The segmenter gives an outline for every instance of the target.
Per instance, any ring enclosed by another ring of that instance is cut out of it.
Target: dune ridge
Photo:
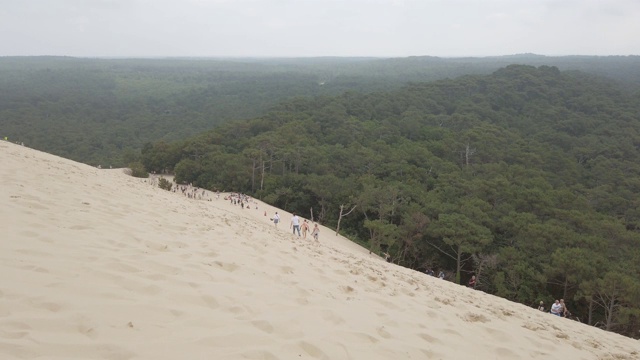
[[[599,359],[640,359],[640,344],[635,340],[567,320],[382,261],[324,226],[318,243],[292,236],[289,229],[290,214],[260,202],[257,209],[242,209],[223,200],[197,201],[151,186],[146,180],[129,177],[120,170],[102,170],[0,140],[0,219],[3,231],[0,243],[0,359]],[[283,221],[277,230],[265,214],[280,213]]]

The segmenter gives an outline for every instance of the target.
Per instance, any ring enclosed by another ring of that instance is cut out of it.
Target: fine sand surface
[[[0,240],[0,359],[457,359],[640,359],[640,342],[539,311],[388,263],[322,227],[319,244],[292,237],[289,228],[290,214],[280,210],[283,222],[277,230],[267,217],[277,210],[261,203],[246,211],[223,200],[199,201],[153,187],[147,180],[129,177],[120,170],[101,170],[0,140],[0,218],[2,233]]]

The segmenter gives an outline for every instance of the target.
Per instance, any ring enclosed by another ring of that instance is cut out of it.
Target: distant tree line
[[[254,118],[266,114],[273,106],[296,97],[336,96],[345,92],[366,93],[396,90],[410,82],[426,82],[472,74],[489,74],[501,67],[515,63],[534,65],[555,65],[562,70],[578,70],[614,79],[627,89],[637,89],[640,84],[640,56],[588,57],[584,56],[551,57],[523,54],[514,56],[478,58],[457,58],[417,57],[388,59],[370,58],[252,59],[91,59],[63,57],[0,57],[0,136],[23,142],[28,146],[92,165],[129,166],[146,142],[172,141],[190,137],[231,120]]]

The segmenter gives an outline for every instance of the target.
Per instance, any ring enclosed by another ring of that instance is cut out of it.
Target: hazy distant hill
[[[424,82],[470,74],[488,74],[508,64],[554,65],[563,70],[580,70],[618,80],[624,88],[637,89],[640,82],[640,56],[591,57],[587,56],[549,57],[526,54],[503,57],[465,58],[414,57],[385,59],[375,58],[337,58],[333,57],[268,59],[254,58],[230,59],[95,59],[60,57],[0,57],[0,135],[24,142],[30,146],[85,163],[123,165],[122,153],[132,154],[149,141],[178,139],[193,135],[230,120],[257,117],[282,101],[295,97],[333,96],[346,91],[365,92],[387,91],[399,88],[409,82]]]

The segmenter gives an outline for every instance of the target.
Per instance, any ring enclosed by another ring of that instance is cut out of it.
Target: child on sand
[[[317,242],[318,241],[319,233],[319,228],[317,222],[314,226],[314,228],[311,234],[314,238]]]
[[[475,289],[476,285],[476,277],[474,274],[469,281],[468,283],[468,287]]]
[[[305,219],[302,224],[302,227],[301,225],[303,239],[306,239],[307,233],[308,229],[309,231],[309,226],[307,220]]]

